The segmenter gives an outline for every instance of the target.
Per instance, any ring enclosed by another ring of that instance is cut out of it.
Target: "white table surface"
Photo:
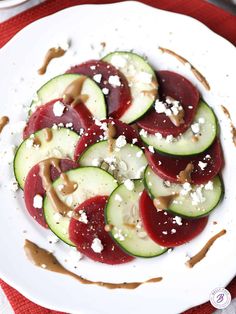
[[[44,1],[45,0],[30,0],[25,3],[16,7],[8,9],[0,9],[0,22],[2,22],[19,13]],[[4,293],[0,287],[0,313],[3,314],[14,314],[14,312],[9,303]],[[216,314],[236,314],[236,300],[234,300],[227,309],[223,310],[219,310],[214,313]],[[215,1],[210,1],[213,2]]]

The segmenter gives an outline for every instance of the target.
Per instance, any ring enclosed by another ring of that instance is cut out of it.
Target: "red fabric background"
[[[197,19],[205,24],[214,31],[227,39],[236,45],[236,17],[202,0],[193,0],[189,1],[183,0],[143,0],[142,2],[153,6],[162,9],[191,16]],[[68,7],[80,4],[95,4],[121,2],[121,0],[116,0],[112,1],[106,0],[87,0],[83,1],[75,0],[48,0],[43,3],[24,12],[14,17],[7,21],[0,24],[0,47],[1,47],[14,36],[17,32],[30,23],[38,19]],[[60,312],[45,309],[33,303],[24,297],[14,289],[7,285],[4,281],[0,280],[0,284],[8,298],[16,314],[59,314]],[[210,314],[214,312],[214,309],[209,302],[184,312],[184,314]],[[236,297],[236,279],[229,284],[228,288],[231,293],[232,297]]]

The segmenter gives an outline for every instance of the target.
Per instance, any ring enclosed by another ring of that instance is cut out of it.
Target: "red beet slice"
[[[168,212],[163,210],[159,211],[154,207],[152,199],[148,195],[148,194],[145,190],[141,195],[139,203],[140,215],[145,229],[150,238],[157,243],[165,247],[171,247],[178,246],[190,241],[202,232],[206,225],[208,221],[208,217],[205,217],[197,219],[185,219],[174,216]]]
[[[129,86],[127,81],[124,75],[112,65],[103,61],[96,60],[92,60],[73,67],[66,73],[75,73],[82,74],[88,76],[93,79],[94,75],[100,74],[102,75],[100,84],[97,82],[101,89],[105,88],[109,90],[108,94],[105,93],[104,92],[108,108],[108,113],[109,117],[120,118],[124,113],[131,105],[131,95]],[[111,85],[108,81],[110,76],[118,76],[121,83],[121,85],[115,87]]]
[[[187,157],[171,157],[166,155],[162,155],[156,152],[153,154],[147,149],[145,150],[145,154],[148,160],[148,162],[154,172],[163,179],[171,182],[178,183],[177,177],[180,171],[184,170],[189,163],[193,163],[194,169],[191,175],[192,183],[195,184],[204,184],[215,177],[220,171],[223,165],[223,154],[220,143],[219,139],[216,139],[214,143],[204,152],[195,156]]]
[[[95,124],[93,126],[86,130],[86,131],[81,137],[79,140],[75,149],[75,155],[74,160],[78,160],[79,156],[83,153],[85,149],[91,145],[102,140],[105,133],[103,129],[100,128],[102,127]],[[143,147],[143,144],[140,138],[138,131],[131,126],[116,119],[106,119],[101,121],[102,124],[103,122],[110,123],[114,123],[114,124],[116,128],[116,138],[120,136],[120,135],[124,135],[125,136],[128,143],[132,143],[133,138],[138,140],[134,144],[140,147]]]
[[[155,108],[151,109],[142,119],[137,122],[139,126],[147,131],[151,134],[157,133],[161,133],[163,136],[172,135],[175,137],[184,132],[188,129],[194,118],[199,101],[199,93],[197,89],[187,79],[180,75],[176,73],[169,71],[158,71],[157,75],[160,86],[159,85],[159,90],[160,100],[165,101],[166,96],[169,96],[176,100],[180,102],[184,110],[184,123],[177,127],[173,124],[169,118],[163,113],[157,113]]]
[[[106,205],[108,197],[106,196],[97,196],[87,200],[78,206],[74,211],[78,214],[81,210],[85,212],[88,220],[87,224],[79,221],[72,217],[69,227],[69,232],[70,240],[76,245],[78,250],[85,255],[90,258],[96,261],[108,264],[119,264],[128,262],[133,260],[133,258],[125,253],[112,239],[108,232],[105,231],[104,209]],[[103,246],[103,249],[101,253],[94,252],[91,246],[95,238],[99,238]]]
[[[65,104],[65,108],[62,116],[58,117],[54,115],[53,109],[54,103],[59,100],[63,103],[62,99],[53,100],[46,104],[37,108],[37,110],[31,115],[23,133],[23,138],[25,139],[35,132],[44,128],[51,128],[55,124],[63,123],[64,126],[68,123],[72,123],[75,131],[79,133],[80,129],[89,127],[93,122],[93,116],[84,104],[79,104],[74,108],[69,105]]]
[[[25,204],[28,211],[31,216],[42,226],[46,228],[47,228],[47,226],[43,213],[43,209],[41,208],[34,208],[33,204],[35,195],[39,195],[43,197],[44,197],[46,192],[45,191],[43,187],[41,178],[39,174],[40,169],[39,168],[39,164],[37,164],[33,167],[32,167],[26,178],[24,189],[24,194]],[[74,168],[78,168],[78,164],[71,160],[67,159],[62,159],[60,162],[60,166],[61,172],[64,172]],[[51,166],[51,177],[52,181],[56,180],[59,177],[60,173],[55,167]]]

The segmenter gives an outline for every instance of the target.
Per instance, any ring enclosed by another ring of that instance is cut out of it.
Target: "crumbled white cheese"
[[[68,128],[72,128],[73,127],[73,123],[71,122],[67,123],[66,123],[65,127]]]
[[[116,140],[116,147],[120,148],[126,145],[127,144],[126,137],[124,135],[120,135]]]
[[[165,113],[166,109],[165,103],[157,99],[155,102],[155,109],[157,113]]]
[[[190,193],[192,201],[192,205],[197,205],[204,202],[206,200],[202,193],[202,189],[203,187],[201,186],[197,188],[195,192]]]
[[[43,197],[41,195],[37,194],[36,194],[33,199],[33,207],[36,208],[42,208],[43,204]]]
[[[176,224],[181,226],[182,224],[182,218],[178,216],[175,216],[173,219],[173,220]]]
[[[169,144],[170,143],[174,141],[174,138],[172,134],[170,136],[169,134],[166,138],[166,140]]]
[[[134,182],[132,180],[128,179],[127,178],[124,182],[125,187],[129,190],[132,191],[134,188]]]
[[[146,84],[151,84],[152,82],[152,74],[145,72],[141,71],[143,72],[138,72],[136,76],[136,80]]]
[[[124,241],[125,239],[125,235],[123,234],[121,229],[116,230],[118,229],[116,227],[114,228],[116,232],[114,235],[114,238],[119,240],[120,241]]]
[[[205,187],[205,190],[213,190],[213,183],[214,182],[210,181],[205,185],[204,189]]]
[[[79,211],[80,216],[78,220],[83,223],[86,224],[88,223],[88,220],[86,212],[82,210]]]
[[[93,76],[93,80],[97,82],[98,83],[100,83],[102,78],[102,74],[96,74]]]
[[[180,194],[184,196],[188,194],[192,189],[191,184],[187,182],[185,182],[182,186],[183,188],[180,192]]]
[[[171,234],[172,234],[176,233],[176,229],[172,228],[174,229],[171,229]]]
[[[162,134],[160,133],[155,133],[156,138],[159,140],[163,139],[162,138]]]
[[[122,198],[119,194],[115,194],[115,200],[119,202],[122,202],[123,199]]]
[[[170,181],[166,180],[164,182],[163,180],[163,185],[167,187],[170,187],[171,185]]]
[[[16,178],[12,179],[9,183],[9,188],[12,192],[16,192],[19,188],[18,182],[14,179]]]
[[[96,65],[94,65],[90,66],[91,71],[92,70],[95,70],[96,69]]]
[[[103,249],[103,246],[100,239],[99,238],[95,238],[94,240],[93,238],[93,241],[91,245],[92,250],[96,253],[101,253]]]
[[[206,159],[210,160],[211,158],[212,157],[208,154],[203,158]]]
[[[147,136],[147,131],[143,129],[141,129],[139,133],[140,135],[141,136],[142,136],[146,138]]]
[[[201,170],[203,170],[207,167],[207,163],[205,163],[201,161],[199,161],[198,163],[198,167],[199,166]]]
[[[109,93],[109,89],[105,87],[101,89],[103,90],[102,91],[104,95],[108,95]]]
[[[155,153],[154,147],[152,146],[148,146],[148,150],[152,153]]]
[[[30,138],[26,140],[26,147],[27,149],[31,149],[33,147],[34,141],[32,138]]]
[[[65,107],[63,103],[59,101],[56,101],[53,106],[53,112],[56,117],[60,117],[62,116],[65,109]]]
[[[167,235],[169,233],[166,231],[162,231],[162,234]]]
[[[141,158],[142,154],[143,156],[143,151],[141,150],[137,152],[136,155],[137,158]]]
[[[118,55],[114,55],[111,60],[111,64],[113,65],[117,68],[123,68],[125,67],[127,63],[127,59],[125,57]]]
[[[106,122],[102,122],[100,126],[100,129],[104,131],[107,131],[108,130],[108,126]]]
[[[114,87],[121,86],[121,84],[120,79],[118,75],[111,75],[108,80],[109,85],[110,84]]]
[[[95,118],[94,121],[95,125],[100,126],[102,125],[102,122],[98,119]]]
[[[132,144],[134,144],[138,142],[138,139],[137,138],[133,138],[132,140]]]
[[[59,224],[61,220],[63,217],[59,212],[55,212],[53,215],[54,218],[56,223]]]
[[[198,134],[200,131],[200,127],[199,123],[193,123],[191,126],[192,131],[194,134]]]
[[[99,159],[97,158],[96,158],[92,160],[92,166],[98,167],[98,165],[99,167],[101,163]]]
[[[53,234],[50,234],[47,238],[48,242],[51,244],[55,244],[60,240],[56,235],[52,233]]]

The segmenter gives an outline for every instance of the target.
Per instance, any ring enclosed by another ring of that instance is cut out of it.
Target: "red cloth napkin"
[[[191,16],[197,19],[205,24],[214,31],[227,39],[236,45],[236,17],[202,0],[193,0],[189,1],[183,0],[143,0],[142,2],[150,5],[154,7]],[[62,0],[58,1],[52,0],[48,0],[43,3],[24,12],[14,17],[7,21],[0,24],[0,47],[1,47],[14,36],[17,32],[30,23],[38,19],[68,7],[80,4],[95,4],[121,2],[121,0],[87,0],[83,1],[75,0]],[[14,289],[1,280],[0,279],[0,284],[12,306],[16,314],[56,314],[62,313],[46,309],[31,302]],[[215,310],[209,302],[184,312],[184,314],[212,314]],[[227,288],[231,292],[232,298],[236,297],[236,277],[229,285]]]

